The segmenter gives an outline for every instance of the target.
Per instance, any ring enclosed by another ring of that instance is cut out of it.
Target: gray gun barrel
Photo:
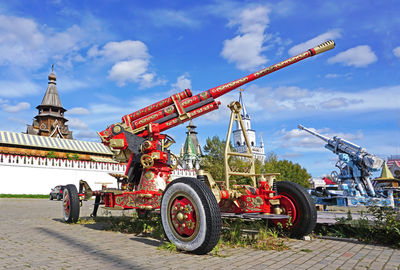
[[[357,155],[363,152],[365,152],[365,149],[357,145],[346,140],[340,138],[336,136],[332,138],[327,137],[317,132],[311,130],[301,125],[298,125],[298,128],[307,132],[321,139],[327,143],[326,148],[336,153],[339,150],[345,153],[349,154],[353,156]]]
[[[336,136],[334,136],[333,139],[335,142],[339,142],[344,144],[355,149],[360,152],[365,152],[365,149],[360,146],[357,145],[351,142],[344,139],[342,139]]]
[[[298,128],[301,130],[303,130],[319,138],[328,143],[329,143],[330,139],[330,138],[327,137],[322,135],[317,132],[311,130],[301,125],[298,125]]]

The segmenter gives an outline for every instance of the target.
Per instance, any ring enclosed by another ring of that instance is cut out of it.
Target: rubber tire
[[[78,221],[80,212],[80,203],[78,194],[77,189],[75,185],[70,184],[65,187],[63,194],[63,202],[62,209],[64,220],[67,223],[75,223]],[[69,207],[70,208],[69,215],[65,212],[64,206],[66,197],[66,195],[69,195],[70,204]]]
[[[179,250],[183,250],[195,254],[205,254],[211,251],[219,241],[221,230],[221,213],[215,197],[212,192],[203,182],[199,181],[195,178],[180,178],[171,182],[166,188],[163,194],[161,204],[161,216],[163,228],[166,236]],[[198,209],[199,220],[196,225],[200,224],[199,230],[196,236],[191,241],[182,241],[175,236],[172,230],[176,230],[170,227],[168,222],[167,209],[169,202],[177,193],[182,193],[192,200]]]
[[[53,197],[50,193],[50,198],[48,199],[53,200]]]
[[[299,216],[295,220],[291,220],[292,226],[288,229],[290,237],[297,238],[301,238],[306,235],[310,234],[316,226],[317,216],[316,206],[314,201],[304,188],[296,183],[287,181],[276,181],[278,195],[283,195],[289,198],[293,203]]]
[[[61,200],[61,196],[58,194],[56,198],[59,202]]]

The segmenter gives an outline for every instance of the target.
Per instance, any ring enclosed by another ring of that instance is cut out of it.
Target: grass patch
[[[376,206],[368,206],[366,211],[360,213],[361,217],[354,221],[349,211],[347,217],[338,219],[336,224],[332,225],[326,225],[318,224],[314,231],[317,235],[324,236],[330,236],[344,238],[353,238],[366,243],[382,244],[391,246],[396,248],[400,248],[400,213],[394,209],[390,207],[385,208]]]
[[[0,194],[0,198],[26,198],[43,199],[49,199],[49,195],[37,194]]]
[[[255,221],[238,219],[223,219],[223,229],[221,235],[221,239],[220,243],[222,246],[255,248],[261,250],[271,250],[280,251],[289,249],[285,242],[288,240],[286,234],[282,229],[275,227],[269,228],[266,222],[262,220]]]
[[[145,236],[152,237],[156,239],[164,239],[164,234],[161,223],[160,215],[149,213],[147,217],[140,219],[135,212],[133,215],[111,216],[101,217],[97,217],[87,220],[82,220],[86,225],[93,221],[105,223],[105,229],[111,231],[134,234],[140,236]]]
[[[265,250],[273,250],[280,251],[290,249],[286,244],[287,239],[283,231],[275,228],[268,228],[265,221],[248,221],[237,219],[231,220],[227,219],[223,219],[223,227],[221,232],[220,241],[210,254],[219,256],[220,249],[224,247],[244,247]],[[131,233],[140,236],[150,237],[161,240],[167,240],[163,230],[160,215],[155,213],[151,213],[146,216],[147,217],[140,219],[135,212],[133,215],[98,217],[87,219],[80,219],[77,223],[84,224],[92,224],[98,222],[105,223],[105,230],[114,231],[125,233]],[[173,252],[177,250],[175,245],[169,242],[163,242],[159,248]]]
[[[171,252],[177,252],[177,248],[173,243],[169,242],[164,242],[157,248],[160,250],[167,250]]]
[[[77,224],[84,225],[91,224],[95,224],[96,222],[97,221],[93,218],[79,218],[77,222],[75,223]]]

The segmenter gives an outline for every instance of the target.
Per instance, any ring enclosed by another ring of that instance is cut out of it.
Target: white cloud
[[[254,8],[250,8],[243,10],[239,16],[232,18],[229,23],[231,25],[239,25],[239,32],[243,33],[258,32],[258,33],[263,32],[269,23],[269,18],[268,16],[270,12],[269,8],[265,6],[259,6]]]
[[[307,41],[300,44],[296,45],[289,49],[288,53],[293,56],[303,52],[320,44],[331,39],[341,38],[341,30],[339,29],[332,29]]]
[[[350,73],[340,74],[332,73],[328,73],[330,74],[326,74],[324,77],[328,79],[340,78],[344,77],[344,78],[348,79],[353,75]]]
[[[177,91],[182,91],[186,89],[191,89],[191,80],[187,77],[190,77],[186,74],[185,74],[178,77],[176,83],[175,83],[171,85],[172,89],[172,90]]]
[[[58,77],[57,75],[57,84],[59,91],[66,92],[70,92],[78,90],[85,88],[87,88],[92,85],[86,80],[75,79],[75,78],[67,76],[62,76]]]
[[[266,87],[262,87],[252,84],[246,90],[244,97],[248,111],[252,112],[251,115],[255,120],[267,120],[272,117],[279,119],[293,119],[304,116],[317,115],[324,113],[330,114],[335,113],[341,114],[345,113],[364,112],[379,110],[397,110],[400,106],[400,100],[392,98],[400,95],[400,85],[370,89],[366,89],[355,92],[336,91],[327,89],[318,89],[314,90],[304,89],[293,86],[283,86],[276,88]],[[237,98],[237,96],[229,96],[228,102]]]
[[[0,15],[0,65],[5,65],[16,66],[31,69],[36,69],[47,63],[49,59],[61,61],[65,58],[68,62],[75,58],[67,59],[78,54],[76,52],[86,45],[86,36],[89,35],[90,30],[86,29],[82,29],[78,26],[74,25],[62,32],[57,32],[45,25],[39,25],[33,20],[20,17]]]
[[[126,109],[125,109],[120,106],[115,105],[115,106],[107,104],[91,104],[89,107],[91,112],[94,114],[115,114],[115,113],[120,115],[120,117],[122,116]]]
[[[46,41],[46,45],[50,50],[54,50],[54,53],[63,55],[68,53],[72,51],[77,51],[81,47],[80,44],[84,40],[86,35],[85,30],[76,25],[74,25],[67,29],[63,32],[55,33],[49,36]]]
[[[328,79],[333,78],[337,78],[341,76],[339,74],[329,73],[330,74],[326,74],[325,77],[326,78],[330,78]]]
[[[221,55],[231,63],[235,63],[238,68],[244,70],[253,69],[264,64],[269,60],[261,53],[266,50],[264,44],[268,37],[264,32],[269,23],[269,17],[270,9],[264,6],[257,6],[259,7],[246,9],[233,19],[231,19],[229,25],[232,26],[239,26],[238,30],[240,34],[233,38],[224,41],[224,46]]]
[[[74,129],[81,130],[89,129],[88,124],[77,118],[69,118],[68,125],[70,127]]]
[[[28,110],[30,108],[30,104],[26,102],[21,102],[15,105],[10,105],[6,104],[2,105],[2,109],[7,112],[12,113],[16,113],[21,111]]]
[[[140,41],[127,40],[119,42],[109,42],[103,46],[103,48],[99,50],[97,46],[92,47],[88,52],[88,56],[92,57],[99,56],[105,57],[107,59],[113,61],[118,61],[134,59],[149,59],[150,55],[148,54],[148,50],[146,45]]]
[[[68,110],[68,112],[69,115],[85,115],[89,114],[89,110],[85,109],[87,108],[79,107],[75,107]]]
[[[355,104],[364,102],[360,99],[349,99],[342,97],[337,97],[339,98],[334,98],[321,102],[320,105],[323,108],[329,109],[342,108]]]
[[[80,130],[73,134],[76,139],[86,140],[91,141],[99,141],[99,137],[96,131],[90,130]]]
[[[22,97],[30,95],[34,95],[43,91],[40,86],[37,85],[32,82],[28,81],[0,81],[0,96],[7,97]]]
[[[377,57],[375,54],[368,45],[362,45],[355,47],[347,50],[336,55],[328,59],[328,63],[332,64],[335,63],[340,63],[346,66],[363,67],[365,67],[372,63],[376,62],[377,61]]]
[[[286,152],[288,153],[280,154],[279,157],[281,159],[287,159],[289,160],[300,157],[303,157],[304,155],[303,153],[293,152]]]
[[[295,16],[295,15],[297,11],[296,4],[298,4],[294,1],[290,0],[283,0],[278,2],[272,3],[273,2],[270,3],[274,13],[278,14],[282,16]]]
[[[156,85],[165,83],[165,81],[156,78],[156,74],[149,70],[150,58],[147,47],[143,42],[139,41],[126,40],[119,42],[109,42],[100,49],[96,46],[92,47],[88,52],[88,57],[101,57],[108,61],[115,62],[109,72],[108,79],[115,81],[119,86],[123,86],[129,82],[139,83],[141,88],[147,88]]]
[[[292,86],[288,86],[290,87],[278,87],[275,91],[274,97],[281,99],[294,99],[303,98],[310,95],[309,91],[306,89],[302,89],[298,87]]]
[[[394,49],[393,50],[394,55],[399,58],[400,58],[400,46],[398,47],[397,47]]]
[[[122,61],[115,63],[109,72],[108,78],[117,82],[117,85],[124,86],[128,82],[133,82],[145,84],[150,83],[155,76],[151,74],[146,72],[148,68],[149,62],[148,60],[138,59],[134,59],[127,61]]]
[[[37,66],[41,63],[46,60],[47,57],[45,53],[41,48],[45,40],[44,35],[39,31],[38,26],[33,20],[10,16],[0,15],[0,49],[2,53],[0,55],[0,64],[8,64],[32,66]]]

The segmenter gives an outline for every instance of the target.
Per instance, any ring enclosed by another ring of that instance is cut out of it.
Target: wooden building
[[[61,102],[56,85],[56,76],[52,70],[48,77],[48,86],[42,101],[41,104],[36,107],[38,110],[38,115],[35,116],[32,125],[28,125],[27,130],[27,134],[59,138],[68,139],[73,139],[71,130],[70,132],[66,123],[68,121],[64,116],[64,114],[67,110],[62,106]]]

